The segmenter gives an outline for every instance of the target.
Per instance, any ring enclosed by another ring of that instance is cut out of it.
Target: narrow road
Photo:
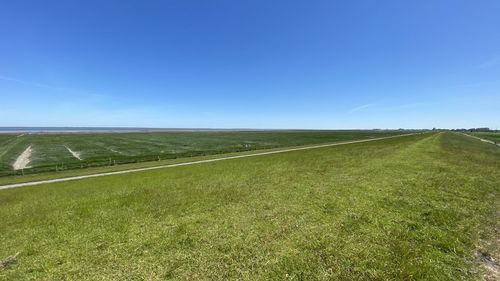
[[[0,185],[0,190],[5,189],[15,188],[45,184],[78,180],[82,179],[99,177],[132,173],[136,172],[184,166],[207,163],[226,160],[259,156],[283,153],[295,151],[314,149],[335,146],[357,143],[367,142],[380,140],[400,137],[421,134],[423,133],[410,133],[412,134],[407,134],[376,138],[333,143],[286,149],[255,153],[242,155],[223,157],[219,158],[195,161],[174,164],[170,164],[151,167],[133,169],[110,172],[93,174],[46,180],[28,182],[4,185]]]
[[[474,138],[480,140],[480,141],[495,145],[500,147],[500,143],[495,143],[495,142],[491,140],[485,139],[472,135],[471,135],[464,133],[460,133],[466,136]]]

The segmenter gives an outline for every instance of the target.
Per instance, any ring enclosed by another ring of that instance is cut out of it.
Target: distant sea
[[[5,133],[23,133],[28,134],[51,133],[93,133],[120,132],[201,132],[208,131],[206,132],[229,131],[269,131],[264,129],[227,129],[193,128],[151,128],[129,127],[0,127],[0,134]]]
[[[108,132],[160,132],[164,131],[169,132],[181,131],[185,132],[194,131],[221,131],[221,129],[210,129],[176,128],[146,128],[124,127],[0,127],[0,133],[66,133],[75,133]]]
[[[15,133],[20,134],[67,133],[97,133],[130,132],[236,132],[277,131],[297,131],[295,132],[305,131],[371,131],[392,130],[390,129],[323,129],[325,130],[317,129],[261,129],[239,128],[226,129],[214,128],[152,128],[130,127],[0,127],[0,134]]]

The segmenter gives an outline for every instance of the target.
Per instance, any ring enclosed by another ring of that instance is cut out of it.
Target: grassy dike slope
[[[493,239],[492,228],[497,221],[500,185],[500,149],[462,135],[447,133],[436,133],[274,155],[218,162],[192,166],[0,191],[0,258],[19,253],[17,263],[0,270],[0,280],[80,280],[247,279],[293,279],[297,280],[360,279],[411,279],[444,280],[474,279],[480,276],[474,254],[483,241]],[[489,251],[499,250],[490,245]]]

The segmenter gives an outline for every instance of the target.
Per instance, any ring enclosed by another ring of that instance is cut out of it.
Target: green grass
[[[0,191],[0,258],[19,253],[17,263],[0,271],[0,280],[162,280],[169,279],[192,280],[206,279],[283,280],[450,280],[475,279],[479,277],[474,255],[481,241],[494,239],[491,228],[497,224],[500,189],[500,150],[496,147],[459,134],[435,133],[333,147],[217,162],[206,164]],[[498,245],[494,245],[483,251],[498,252]]]
[[[150,161],[107,166],[95,166],[82,169],[75,169],[61,170],[56,172],[51,171],[21,175],[12,175],[0,177],[0,185],[28,182],[52,179],[101,173],[119,171],[167,165],[181,163],[212,159],[224,158],[234,156],[240,156],[250,154],[269,152],[283,150],[283,149],[304,148],[311,146],[312,145],[303,145],[299,146],[279,147],[267,149],[251,150],[236,152],[231,152],[222,154],[218,154],[180,158],[162,160],[158,161]]]
[[[11,165],[12,161],[10,160],[12,154],[18,153],[17,148],[16,150],[12,149],[19,143],[20,139],[16,135],[8,134],[0,134],[0,175],[2,175],[1,171],[7,171],[11,170]],[[1,161],[5,159],[9,159],[8,161]]]
[[[485,139],[493,141],[497,143],[500,143],[500,132],[476,132],[472,133],[469,133],[469,134]]]
[[[410,132],[394,131],[251,131],[222,131],[220,132],[173,132],[131,133],[94,133],[48,134],[0,135],[0,176],[27,174],[83,168],[151,161],[209,155],[234,152],[322,143],[396,135]],[[20,154],[31,144],[33,151],[30,164],[32,168],[21,171],[12,171],[12,165]],[[80,154],[82,160],[78,160],[68,151],[66,147]]]

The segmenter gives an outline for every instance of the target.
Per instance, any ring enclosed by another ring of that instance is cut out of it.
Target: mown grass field
[[[448,133],[430,133],[356,144],[217,162],[206,164],[0,191],[0,258],[19,253],[16,263],[0,270],[0,280],[199,280],[209,279],[278,280],[475,280],[484,275],[474,254],[478,251],[498,255],[495,233],[498,229],[500,198],[500,149],[464,135]]]
[[[26,174],[82,168],[106,166],[121,164],[198,156],[290,146],[313,144],[396,135],[409,132],[395,131],[380,131],[372,130],[370,131],[228,131],[204,132],[164,132],[112,133],[77,133],[19,134],[0,134],[0,176],[25,173]],[[12,165],[20,155],[28,146],[32,146],[33,152],[30,158],[29,168],[22,171],[14,171]],[[67,148],[78,153],[81,160],[75,158]]]
[[[481,138],[493,141],[497,143],[500,143],[500,132],[476,132],[472,133],[469,133],[472,135]]]

